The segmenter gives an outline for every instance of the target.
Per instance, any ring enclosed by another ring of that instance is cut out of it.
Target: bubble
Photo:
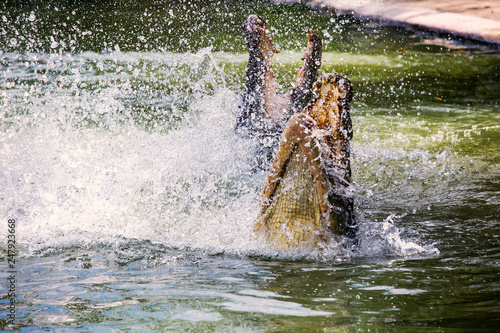
[[[36,19],[36,14],[35,16],[34,12],[31,12],[28,18],[28,21],[34,22]]]

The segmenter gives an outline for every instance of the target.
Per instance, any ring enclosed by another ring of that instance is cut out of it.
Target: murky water
[[[9,282],[0,285],[0,328],[8,330],[35,331],[308,331],[463,331],[494,332],[500,324],[500,211],[500,53],[427,34],[388,27],[298,5],[280,6],[265,2],[215,1],[131,1],[64,1],[21,3],[8,1],[0,6],[0,139],[1,277],[5,282],[10,275],[8,251],[9,219],[16,219],[15,326],[9,325]],[[361,228],[359,249],[352,253],[344,249],[341,238],[319,253],[279,253],[252,238],[252,223],[257,215],[258,197],[267,172],[256,168],[255,143],[233,133],[238,97],[243,88],[247,56],[239,25],[252,12],[265,17],[281,52],[276,58],[275,71],[284,90],[289,89],[304,50],[306,29],[314,28],[325,41],[323,72],[338,71],[349,76],[355,88],[354,113],[353,170]]]

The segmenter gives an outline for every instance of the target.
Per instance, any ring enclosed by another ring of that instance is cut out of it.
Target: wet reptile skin
[[[316,81],[321,64],[322,44],[320,37],[310,30],[308,35],[308,46],[303,58],[303,65],[299,68],[296,82],[291,92],[280,96],[276,94],[277,85],[271,65],[272,55],[277,53],[272,38],[268,35],[265,20],[258,15],[250,15],[242,26],[249,53],[249,60],[246,73],[247,79],[237,120],[236,132],[258,138],[262,145],[258,156],[271,157],[269,147],[281,137],[280,147],[273,160],[261,197],[261,214],[255,223],[255,231],[273,247],[282,250],[308,249],[316,248],[332,234],[354,236],[356,231],[353,210],[353,198],[349,190],[351,180],[349,142],[352,136],[352,126],[349,114],[349,105],[352,98],[352,86],[346,76],[336,73],[324,74],[320,80]]]
[[[348,190],[351,181],[350,156],[350,146],[349,142],[352,137],[352,124],[349,113],[349,106],[352,96],[352,85],[346,77],[337,73],[324,75],[316,85],[318,97],[311,107],[302,112],[309,115],[317,128],[322,133],[309,136],[309,147],[319,147],[320,167],[328,183],[326,189],[327,207],[323,214],[320,201],[318,183],[314,183],[311,165],[297,143],[287,158],[285,154],[277,153],[275,160],[285,161],[282,168],[269,172],[278,176],[276,188],[267,195],[270,203],[259,218],[255,226],[255,231],[267,240],[273,248],[284,250],[307,249],[316,248],[332,234],[355,236],[356,230],[353,208],[353,199]],[[270,177],[266,184],[272,184],[274,176]],[[286,151],[282,146],[278,152]],[[286,140],[281,143],[286,144]]]
[[[259,219],[256,225],[256,229],[274,248],[286,250],[301,248],[312,248],[316,247],[319,239],[319,235],[321,228],[321,216],[318,199],[318,194],[313,183],[313,179],[306,162],[304,154],[295,148],[289,161],[283,176],[273,195],[273,202]]]

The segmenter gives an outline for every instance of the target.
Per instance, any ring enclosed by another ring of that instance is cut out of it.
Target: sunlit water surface
[[[75,5],[64,1],[23,6],[7,3],[0,13],[2,38],[0,56],[0,206],[3,219],[0,234],[2,279],[7,279],[7,219],[16,219],[16,326],[8,325],[8,310],[0,309],[0,328],[27,331],[156,331],[179,330],[208,331],[494,331],[500,325],[499,196],[500,159],[499,54],[440,37],[378,25],[301,6],[277,6],[266,3],[212,2],[201,5],[177,2],[103,4],[90,2]],[[252,236],[252,225],[258,213],[258,198],[267,172],[258,167],[254,141],[234,134],[235,117],[247,59],[239,25],[249,13],[258,13],[269,19],[270,31],[282,51],[276,58],[275,73],[286,91],[300,64],[307,28],[316,28],[325,42],[322,72],[338,71],[349,75],[355,87],[354,110],[353,172],[360,225],[359,247],[354,251],[346,250],[340,237],[321,251],[284,253],[273,250]],[[0,303],[9,305],[6,284],[0,285]]]

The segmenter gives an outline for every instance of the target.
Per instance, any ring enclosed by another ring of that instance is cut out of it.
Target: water
[[[66,1],[19,3],[10,1],[0,6],[0,155],[0,207],[3,220],[0,234],[2,281],[8,278],[8,219],[16,219],[15,327],[8,324],[8,283],[0,285],[0,328],[26,332],[49,331],[291,331],[496,331],[500,319],[499,238],[500,170],[499,53],[438,36],[359,21],[299,5],[279,6],[265,2],[211,1],[193,3],[177,1],[70,2]],[[255,143],[233,134],[239,92],[243,89],[247,56],[239,25],[251,12],[265,16],[281,52],[276,59],[275,71],[285,91],[292,81],[305,45],[304,32],[313,27],[325,40],[323,72],[338,71],[348,75],[355,86],[354,111],[353,169],[361,231],[359,248],[352,253],[343,249],[342,238],[313,253],[283,253],[271,250],[252,237],[252,224],[257,215],[258,197],[267,172],[256,168]]]

